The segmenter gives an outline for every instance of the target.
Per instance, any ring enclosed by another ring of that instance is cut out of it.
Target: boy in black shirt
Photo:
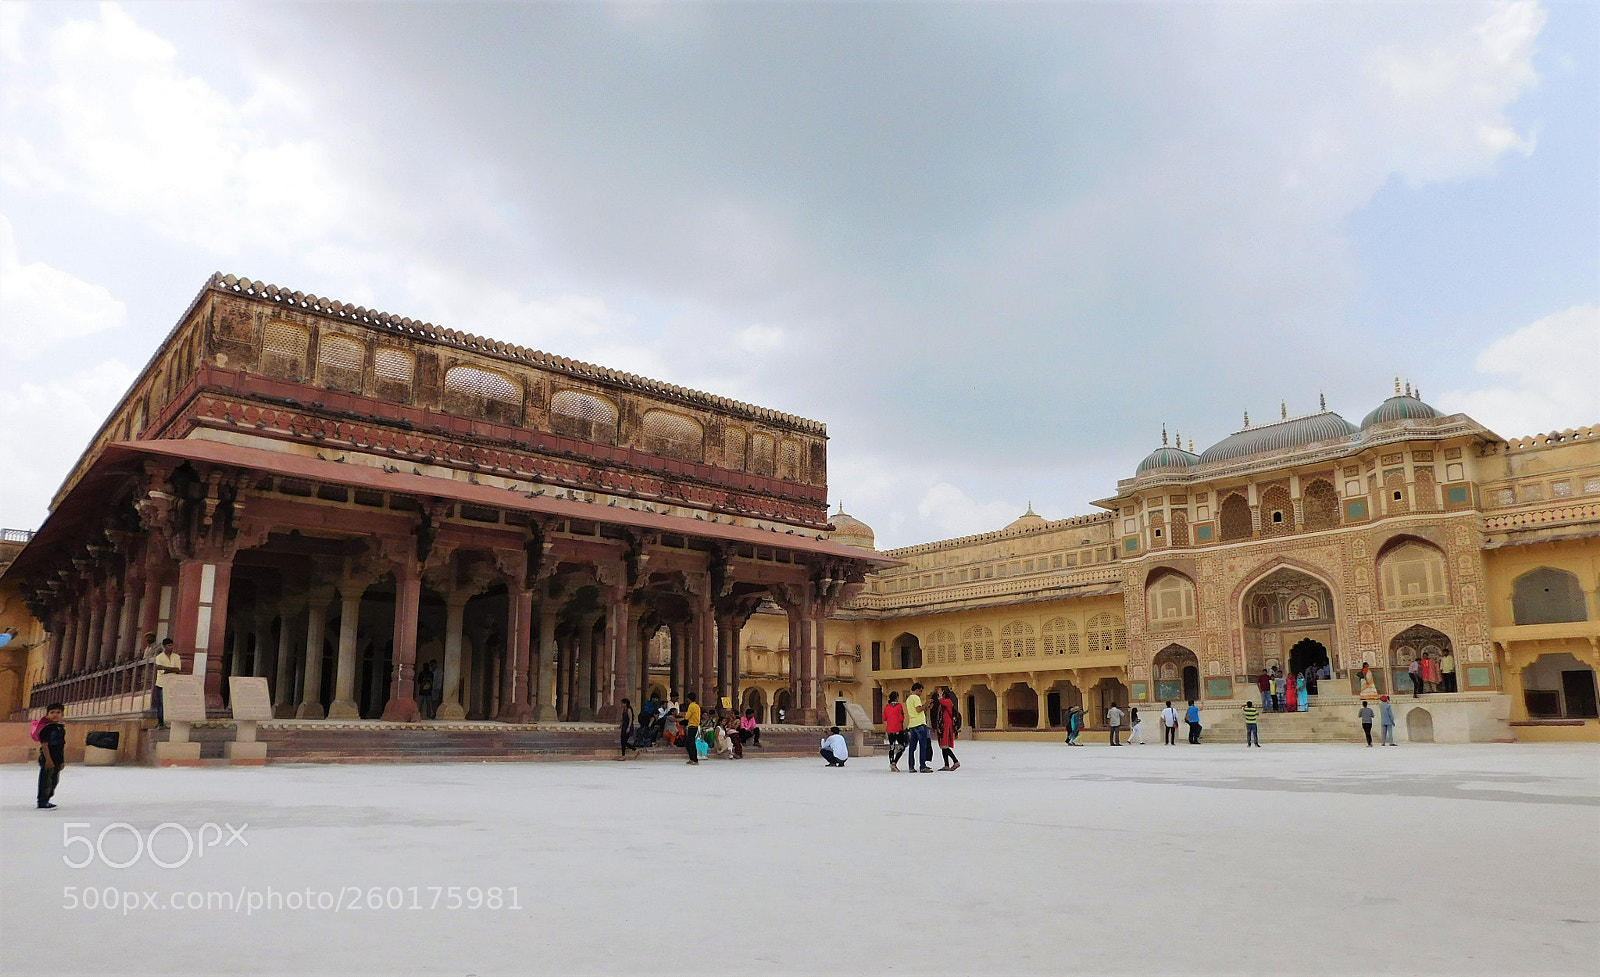
[[[50,800],[57,786],[64,761],[65,728],[61,721],[64,713],[64,706],[60,703],[50,703],[47,708],[45,725],[40,729],[39,771],[37,802],[38,809],[52,809],[56,807]]]

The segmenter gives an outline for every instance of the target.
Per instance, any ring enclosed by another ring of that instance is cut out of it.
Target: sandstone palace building
[[[1349,701],[1362,669],[1401,706],[1402,740],[1600,739],[1594,670],[1600,665],[1600,428],[1580,428],[1508,442],[1463,414],[1443,415],[1401,385],[1356,424],[1329,410],[1250,425],[1202,450],[1164,441],[1088,515],[1049,521],[1030,511],[996,532],[878,552],[869,526],[828,506],[826,428],[814,421],[253,281],[213,276],[70,472],[47,520],[0,577],[0,592],[21,595],[39,635],[26,663],[24,712],[60,698],[75,715],[148,719],[153,676],[139,636],[169,634],[222,716],[228,675],[266,676],[281,722],[417,722],[414,668],[430,659],[444,665],[439,719],[544,726],[612,718],[622,698],[688,692],[801,725],[845,720],[851,702],[877,719],[885,696],[917,682],[953,688],[977,736],[1052,736],[1065,711],[1194,699],[1224,729],[1265,667],[1329,666],[1318,706]],[[1457,662],[1455,689],[1413,698],[1407,666],[1422,655]]]

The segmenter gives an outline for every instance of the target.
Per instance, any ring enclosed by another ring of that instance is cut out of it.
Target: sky
[[[1087,513],[1171,430],[1202,449],[1255,420],[1330,408],[1357,422],[1405,377],[1439,409],[1465,412],[1506,438],[1600,423],[1600,44],[1600,5],[1584,3],[1254,4],[1036,3],[46,4],[0,1],[0,357],[0,525],[35,529],[67,470],[209,274],[218,270],[727,395],[828,423],[831,495],[890,547],[997,529],[1031,506],[1049,519]]]

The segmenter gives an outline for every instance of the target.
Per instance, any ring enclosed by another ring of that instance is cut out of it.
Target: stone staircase
[[[485,722],[403,724],[374,721],[284,721],[258,723],[257,739],[267,745],[269,764],[302,763],[331,764],[364,763],[498,762],[561,761],[614,758],[618,754],[616,726],[610,724],[566,723],[516,725]],[[745,758],[815,756],[824,731],[808,727],[781,726],[762,728],[763,748],[746,747]],[[225,763],[222,745],[235,737],[231,721],[210,721],[192,725],[190,739],[201,744],[201,762]],[[683,751],[660,740],[655,747],[642,751],[639,758],[682,761]],[[168,730],[151,730],[147,761],[153,763],[153,743],[167,740]]]
[[[1365,742],[1357,715],[1361,707],[1360,700],[1352,695],[1323,694],[1312,698],[1310,708],[1304,712],[1263,712],[1260,718],[1259,733],[1262,744],[1285,743],[1356,743]],[[1245,742],[1245,727],[1241,710],[1234,708],[1223,712],[1220,717],[1212,713],[1204,731],[1204,740],[1210,743]],[[1186,729],[1180,725],[1180,737]]]

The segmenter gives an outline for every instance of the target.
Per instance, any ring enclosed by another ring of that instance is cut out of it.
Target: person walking
[[[1247,742],[1247,748],[1251,746],[1260,747],[1258,726],[1259,718],[1259,711],[1253,702],[1247,701],[1242,710],[1243,718],[1246,726]]]
[[[1407,670],[1412,686],[1414,698],[1420,697],[1423,681],[1420,661],[1414,659],[1408,666]]]
[[[1144,746],[1146,742],[1142,732],[1142,724],[1137,707],[1130,707],[1130,727],[1129,744],[1136,743]]]
[[[938,737],[943,763],[940,771],[953,771],[960,768],[960,763],[953,749],[956,734],[959,730],[959,714],[956,708],[956,703],[947,688],[934,702],[939,711],[938,728]]]
[[[627,758],[627,753],[630,748],[630,738],[633,732],[635,723],[635,715],[630,699],[624,698],[621,702],[621,712],[619,722],[620,748],[617,760],[624,762]]]
[[[37,793],[37,809],[53,809],[57,806],[51,800],[57,788],[64,760],[64,750],[66,731],[63,723],[64,707],[63,703],[49,703],[38,734],[39,748],[38,760],[39,770]]]
[[[913,683],[911,692],[905,700],[905,719],[908,736],[908,772],[933,772],[931,766],[932,748],[929,734],[928,721],[921,695],[923,688],[921,682]],[[920,755],[920,768],[918,763]]]
[[[1307,695],[1307,680],[1304,673],[1297,673],[1295,683],[1295,689],[1296,711],[1305,712],[1309,709],[1309,703]]]
[[[1165,704],[1161,717],[1165,745],[1175,745],[1177,728],[1179,720],[1178,713],[1169,699]]]
[[[684,719],[685,727],[683,741],[688,758],[686,762],[696,766],[699,762],[698,743],[700,736],[701,709],[695,698],[694,694],[690,693],[686,697],[687,704]]]
[[[1380,708],[1381,744],[1385,746],[1397,746],[1394,730],[1395,726],[1395,718],[1389,696],[1385,695],[1380,698]]]
[[[884,720],[888,746],[890,770],[898,773],[898,761],[905,752],[908,739],[904,724],[905,720],[904,706],[899,702],[899,692],[890,692],[887,704],[884,709]]]
[[[1257,684],[1261,700],[1261,709],[1271,710],[1272,706],[1272,676],[1264,666],[1257,680]]]
[[[1197,745],[1201,743],[1202,726],[1200,719],[1200,711],[1193,700],[1188,700],[1185,720],[1189,728],[1188,736],[1190,744]]]
[[[1369,748],[1373,746],[1371,730],[1374,718],[1374,713],[1369,703],[1363,701],[1358,717],[1361,722],[1366,741],[1366,744]]]
[[[1069,707],[1066,722],[1068,733],[1066,743],[1070,746],[1079,746],[1078,738],[1082,729],[1083,710],[1077,705]]]
[[[1114,701],[1107,711],[1106,716],[1109,728],[1109,745],[1115,747],[1120,746],[1119,737],[1123,713]]]

